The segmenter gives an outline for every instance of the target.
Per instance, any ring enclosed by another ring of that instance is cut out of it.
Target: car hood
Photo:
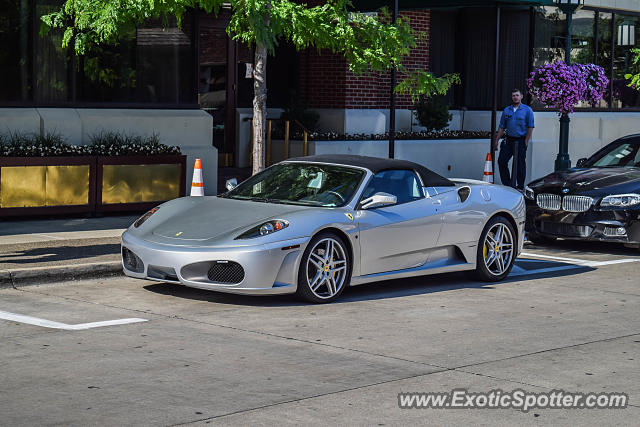
[[[216,197],[207,197],[196,203],[186,199],[185,206],[174,205],[170,208],[175,209],[175,214],[158,224],[153,229],[152,234],[165,238],[174,239],[178,241],[202,241],[216,238],[237,229],[244,229],[266,220],[308,208],[294,205],[276,204]]]
[[[533,182],[528,185],[537,193],[543,190],[545,191],[558,192],[563,188],[568,188],[570,193],[581,192],[590,192],[596,190],[609,190],[613,187],[620,187],[626,191],[634,191],[631,189],[625,189],[640,186],[640,168],[594,168],[578,169],[574,168],[566,171],[555,172]]]

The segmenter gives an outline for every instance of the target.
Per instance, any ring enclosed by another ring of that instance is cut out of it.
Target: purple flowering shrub
[[[527,80],[527,85],[531,93],[542,103],[548,107],[558,110],[559,115],[572,113],[574,106],[581,101],[585,101],[594,106],[602,99],[609,82],[602,67],[594,64],[578,64],[568,65],[561,60],[538,68],[532,72]]]

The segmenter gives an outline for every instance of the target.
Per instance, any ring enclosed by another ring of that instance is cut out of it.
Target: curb
[[[0,289],[7,288],[15,288],[23,286],[45,284],[65,281],[69,281],[87,279],[94,279],[106,277],[123,275],[122,265],[121,261],[109,261],[105,262],[100,262],[57,266],[37,267],[26,269],[18,269],[0,270]]]

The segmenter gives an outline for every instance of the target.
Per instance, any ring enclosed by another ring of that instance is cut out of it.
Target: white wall
[[[342,134],[352,134],[363,133],[367,134],[376,133],[385,133],[389,126],[389,109],[314,109],[320,116],[317,129],[321,132],[336,132]],[[396,112],[396,130],[409,130],[412,125],[412,114],[410,110],[398,109]]]
[[[396,157],[417,161],[448,177],[481,178],[486,154],[489,148],[489,140],[440,140],[438,141],[396,141]],[[640,112],[580,112],[570,115],[569,149],[570,159],[574,165],[579,158],[588,157],[600,148],[622,136],[640,132]],[[557,112],[535,112],[535,128],[527,154],[527,182],[552,172],[558,150],[559,122]],[[344,153],[369,155],[383,157],[387,156],[387,141],[345,142],[322,141],[316,143],[316,153]],[[452,110],[452,119],[448,128],[455,130],[489,131],[491,127],[491,111],[466,111]],[[372,113],[357,115],[357,111],[363,112],[367,110],[355,110],[351,117],[360,117],[360,127],[372,122],[367,119]],[[379,121],[373,121],[369,134],[380,127]],[[409,130],[406,122],[404,128],[398,126],[398,130]],[[501,112],[497,113],[496,121],[499,122]],[[422,130],[414,124],[412,130]],[[496,181],[500,182],[496,170]]]
[[[640,2],[637,0],[585,0],[584,2],[585,6],[602,7],[602,8],[617,9],[623,11],[640,11]]]
[[[202,158],[205,195],[215,195],[217,187],[217,149],[212,146],[212,116],[201,110],[159,110],[129,109],[84,109],[62,108],[1,108],[0,113],[0,133],[16,132],[41,134],[56,133],[67,139],[68,143],[76,145],[89,145],[91,135],[106,131],[115,131],[127,134],[147,135],[158,134],[162,144],[179,146],[183,154],[187,155],[187,194],[189,194],[194,163],[196,157]]]

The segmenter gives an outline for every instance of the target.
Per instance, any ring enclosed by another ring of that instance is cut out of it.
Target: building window
[[[31,6],[29,0],[0,0],[0,48],[0,74],[2,78],[0,82],[0,102],[25,102],[31,99],[32,94],[31,73],[32,64],[31,45],[31,30],[32,15]]]
[[[610,85],[604,97],[596,107],[606,109],[640,109],[640,91],[627,87],[628,81],[624,78],[624,74],[640,72],[640,68],[632,64],[631,49],[639,46],[638,39],[640,35],[640,13],[632,14],[620,14],[591,7],[586,7],[574,13],[573,20],[571,55],[572,63],[594,63],[604,68],[606,74],[610,81]],[[565,15],[554,7],[537,7],[535,13],[535,32],[533,58],[533,66],[538,67],[545,64],[564,59],[564,47],[566,26]],[[592,108],[592,106],[581,102],[575,108]]]
[[[613,108],[635,108],[640,107],[640,91],[636,89],[628,87],[628,80],[625,79],[625,74],[640,72],[639,67],[632,62],[633,54],[630,50],[639,46],[638,40],[640,36],[640,17],[620,14],[616,14],[614,27],[615,35],[613,38],[614,51],[613,60]]]
[[[129,106],[151,104],[160,104],[172,106],[197,106],[195,82],[195,55],[191,20],[187,15],[183,20],[182,29],[173,24],[164,29],[160,22],[151,22],[122,35],[117,45],[92,46],[84,56],[77,57],[72,50],[61,48],[62,30],[56,30],[43,37],[39,35],[41,16],[62,7],[63,0],[0,0],[0,42],[3,47],[0,53],[0,70],[3,78],[0,82],[0,103],[7,105],[41,105],[54,106],[85,105],[114,107],[118,104]]]

